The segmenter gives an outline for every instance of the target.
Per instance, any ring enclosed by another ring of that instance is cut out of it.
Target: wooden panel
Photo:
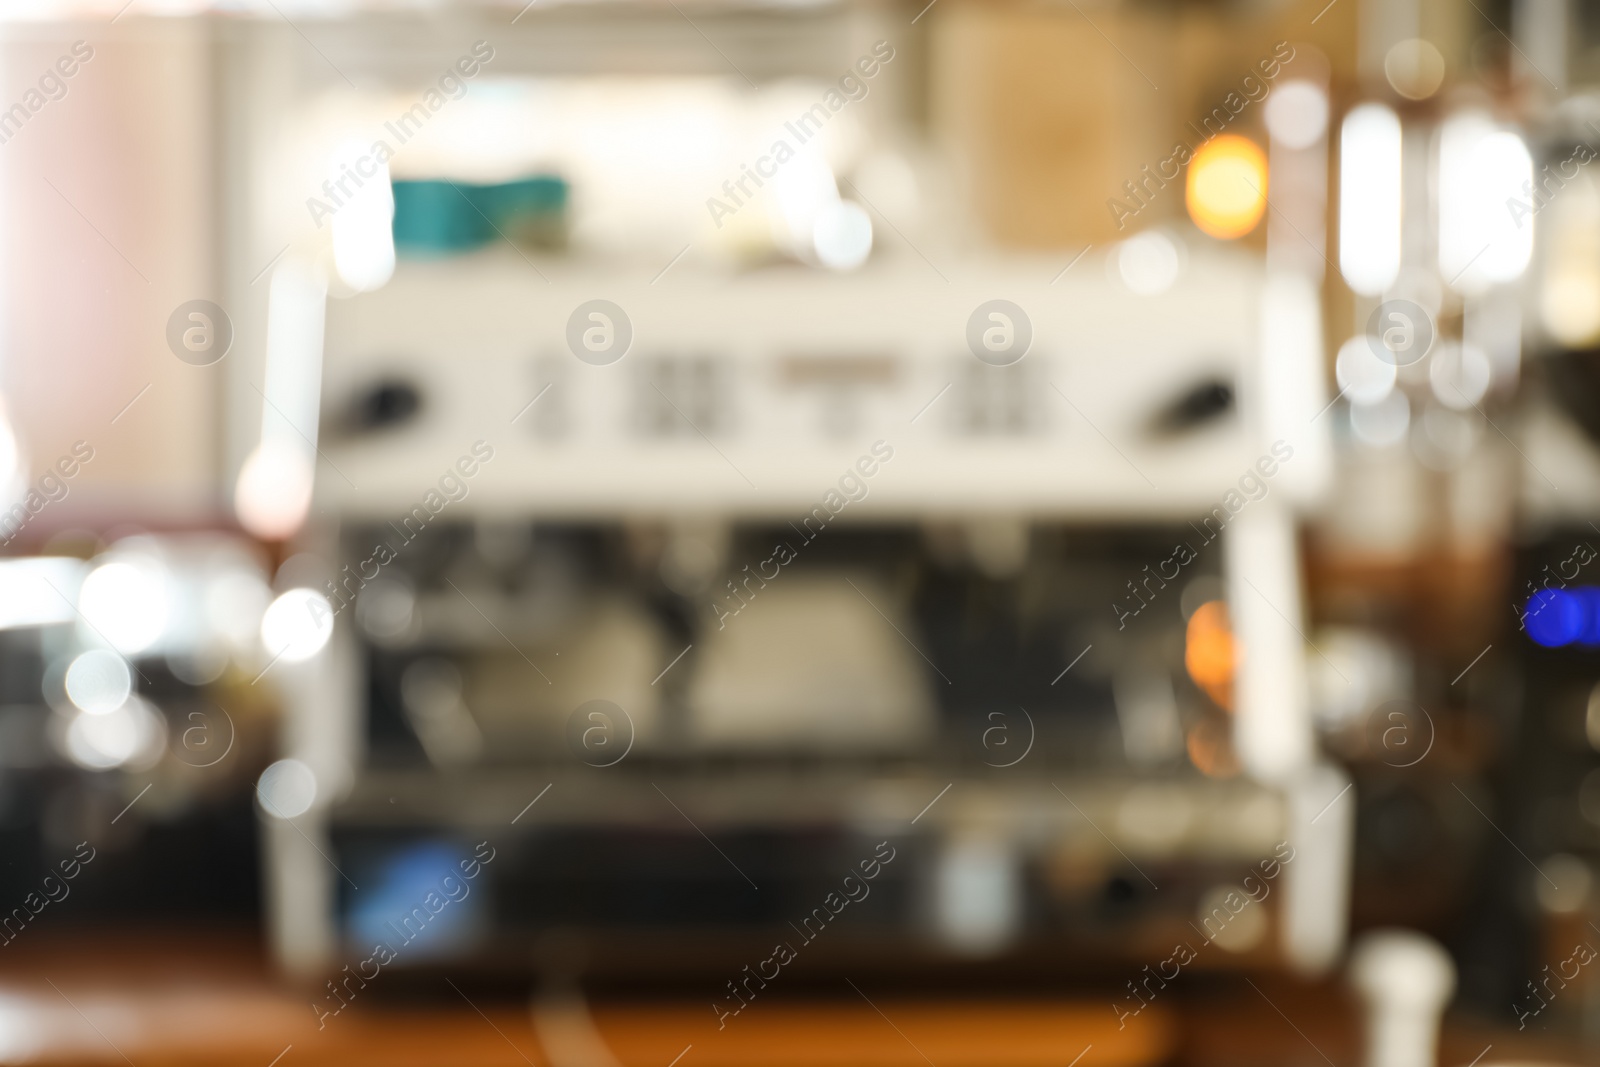
[[[1176,1041],[1172,1017],[1153,1005],[1121,1032],[1108,1001],[907,1000],[873,996],[876,1008],[847,987],[832,1001],[753,1001],[719,1030],[708,989],[703,1000],[597,1005],[590,1016],[569,1004],[530,1006],[492,999],[464,981],[438,978],[436,994],[412,1003],[434,980],[379,973],[364,990],[352,978],[350,1004],[337,1015],[317,1016],[337,1004],[325,990],[288,986],[271,978],[254,940],[233,936],[141,938],[30,937],[25,931],[0,960],[0,1064],[131,1064],[135,1067],[265,1067],[281,1054],[276,1067],[666,1067],[681,1054],[676,1067],[927,1067],[1067,1067],[1081,1054],[1076,1067],[1146,1067],[1168,1058]]]
[[[1119,1031],[1109,1002],[911,1001],[873,998],[876,1006],[865,1001],[797,1004],[752,1002],[739,1016],[726,1019],[719,1031],[708,1007],[697,1004],[662,1008],[599,1008],[595,1013],[597,1026],[624,1067],[663,1067],[682,1047],[694,1045],[679,1067],[743,1067],[756,1062],[768,1067],[925,1067],[930,1062],[941,1067],[1064,1067],[1084,1052],[1077,1067],[1130,1067],[1162,1061],[1172,1050],[1174,1029],[1169,1018],[1157,1012],[1140,1016],[1140,1024]]]

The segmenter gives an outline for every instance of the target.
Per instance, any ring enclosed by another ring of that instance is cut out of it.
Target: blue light
[[[1524,611],[1523,622],[1528,635],[1535,643],[1548,648],[1562,647],[1575,641],[1586,631],[1589,621],[1588,605],[1576,593],[1563,590],[1544,589],[1537,592],[1529,598]]]
[[[467,853],[453,842],[423,841],[401,845],[381,860],[370,885],[366,876],[362,878],[364,888],[349,909],[347,934],[353,948],[368,948],[381,941],[408,962],[463,954],[470,949],[483,932],[486,917],[482,889],[463,877],[457,863]]]

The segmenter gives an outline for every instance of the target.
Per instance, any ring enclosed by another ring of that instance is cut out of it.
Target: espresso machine
[[[397,936],[395,969],[715,991],[779,937],[805,949],[807,984],[876,972],[930,985],[1114,975],[1204,927],[1200,968],[1260,965],[1319,974],[1341,955],[1352,836],[1346,778],[1317,758],[1308,703],[1296,515],[1322,493],[1332,465],[1317,280],[1177,226],[1151,248],[1090,247],[1072,257],[1007,251],[898,220],[867,167],[763,155],[688,200],[694,221],[619,234],[588,211],[608,194],[605,173],[569,164],[570,244],[548,227],[513,230],[477,191],[505,178],[429,153],[388,160],[396,242],[368,256],[378,280],[350,270],[358,200],[334,213],[332,252],[302,241],[273,268],[270,295],[242,298],[239,368],[266,367],[261,440],[291,422],[316,473],[309,520],[289,562],[332,620],[327,648],[270,672],[286,708],[282,754],[303,786],[261,806],[270,943],[288,971],[319,979]],[[525,84],[581,112],[608,77],[643,78],[647,96],[730,76],[693,28],[735,41],[727,62],[756,82],[796,81],[774,114],[813,115],[845,86],[831,130],[851,120],[889,141],[914,123],[920,40],[883,12],[790,9],[650,18],[668,44],[647,54],[619,50],[606,13],[565,9],[510,25],[377,18],[321,27],[326,59],[360,85],[386,80],[398,112],[432,75],[422,57],[480,34],[494,52],[455,109]],[[229,47],[274,70],[288,110],[326,118],[332,79],[271,26],[240,33]],[[451,185],[495,230],[475,249],[406,254],[418,203]],[[1264,904],[1230,925],[1229,890],[1270,860],[1274,874]],[[262,137],[239,149],[238,173],[292,172],[281,143]],[[764,217],[737,194],[746,169],[767,174],[782,210]],[[475,868],[469,894],[416,911],[458,862]],[[831,220],[797,251],[783,211],[808,204]],[[357,49],[359,27],[407,48]],[[370,171],[376,145],[337,158]]]

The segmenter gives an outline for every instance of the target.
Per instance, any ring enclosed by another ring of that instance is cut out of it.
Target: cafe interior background
[[[1596,1063],[1600,1050],[1600,233],[1600,6],[1571,0],[7,0],[0,33],[0,1061],[55,1064],[525,1064],[529,1067],[1159,1067],[1461,1067]]]

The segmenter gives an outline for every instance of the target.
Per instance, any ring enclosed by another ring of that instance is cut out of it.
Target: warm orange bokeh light
[[[1259,222],[1266,208],[1268,173],[1265,155],[1255,143],[1242,136],[1224,133],[1200,148],[1189,165],[1186,183],[1186,201],[1189,214],[1199,229],[1212,236],[1223,239],[1234,239],[1249,233]]]
[[[1235,665],[1235,646],[1225,604],[1220,601],[1208,601],[1195,610],[1188,622],[1186,633],[1185,666],[1192,680],[1219,706],[1228,710],[1232,710],[1232,687]]]

